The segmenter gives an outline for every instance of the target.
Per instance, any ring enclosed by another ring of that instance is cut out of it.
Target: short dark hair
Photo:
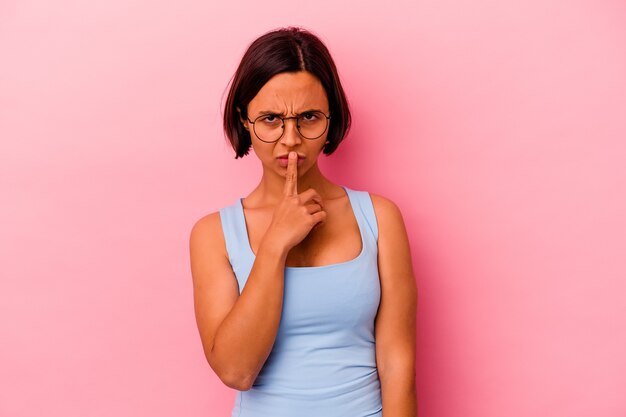
[[[306,29],[290,26],[268,32],[253,41],[245,52],[233,77],[224,111],[224,129],[226,136],[236,153],[235,159],[248,154],[251,146],[250,132],[243,127],[240,117],[247,118],[248,105],[267,81],[278,73],[289,72],[308,71],[319,79],[326,92],[331,117],[326,144],[323,149],[324,154],[328,155],[332,154],[349,131],[351,123],[351,116],[347,99],[341,85],[337,69],[328,49],[319,38]]]

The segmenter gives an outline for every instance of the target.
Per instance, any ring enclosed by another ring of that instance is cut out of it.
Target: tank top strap
[[[369,192],[360,190],[354,190],[347,187],[343,186],[347,193],[353,206],[353,210],[357,219],[364,229],[363,231],[372,237],[376,243],[378,240],[378,228],[377,221],[372,201]]]
[[[249,257],[247,232],[245,229],[245,220],[241,206],[241,200],[237,199],[234,203],[219,210],[224,237],[230,263],[236,275],[245,266],[244,263]]]

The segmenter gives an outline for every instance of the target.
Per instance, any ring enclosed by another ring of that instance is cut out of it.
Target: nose
[[[292,146],[301,142],[301,138],[300,133],[297,128],[297,118],[288,118],[283,121],[283,128],[284,132],[280,140],[281,143],[287,146]]]

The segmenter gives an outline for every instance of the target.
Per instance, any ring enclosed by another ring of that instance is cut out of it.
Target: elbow
[[[218,374],[220,379],[224,384],[230,388],[240,391],[246,391],[250,390],[253,384],[254,379],[249,375],[242,375],[238,373],[233,372],[227,373]]]
[[[206,358],[210,366],[219,378],[227,387],[241,391],[247,391],[251,389],[255,379],[256,379],[256,373],[241,368],[231,356],[230,361],[232,362],[228,364],[218,360],[212,349],[205,353]]]
[[[215,373],[219,378],[227,387],[241,391],[246,391],[250,390],[254,382],[256,376],[251,373],[245,372],[246,371],[235,367],[229,367],[219,366],[209,360],[209,364]]]

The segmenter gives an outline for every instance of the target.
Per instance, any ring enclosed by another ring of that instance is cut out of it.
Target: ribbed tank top
[[[313,267],[285,267],[283,309],[275,342],[269,356],[250,390],[237,392],[231,417],[382,417],[380,383],[376,366],[374,323],[380,300],[380,286],[377,258],[378,227],[370,195],[365,191],[358,191],[342,186],[347,194],[360,231],[363,249],[356,258],[345,262]],[[242,202],[243,198],[239,198],[232,205],[219,209],[229,260],[237,279],[240,293],[244,287],[255,259],[249,241]]]

